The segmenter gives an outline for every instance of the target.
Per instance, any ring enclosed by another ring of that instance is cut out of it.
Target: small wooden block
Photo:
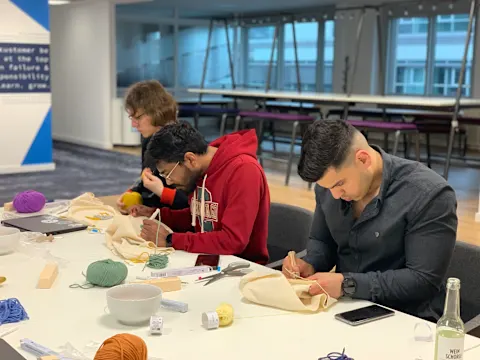
[[[47,289],[51,288],[58,275],[58,265],[55,263],[50,263],[45,266],[45,267],[41,272],[37,286],[37,288],[42,289]]]
[[[13,202],[7,202],[9,203],[5,203],[4,206],[4,210],[7,211],[14,211],[15,209],[13,205]]]
[[[146,280],[139,282],[142,283],[153,285],[159,287],[164,292],[168,292],[181,290],[181,279],[178,277],[170,277],[166,278],[163,278]]]

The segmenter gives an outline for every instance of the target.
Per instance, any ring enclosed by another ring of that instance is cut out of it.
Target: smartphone
[[[335,318],[340,321],[344,322],[350,325],[355,326],[363,324],[388,317],[393,316],[395,312],[393,311],[377,305],[373,305],[365,307],[346,312],[340,313],[335,315]]]
[[[5,360],[26,360],[23,356],[18,353],[16,349],[15,349],[10,345],[3,339],[0,339],[0,354],[2,359]]]
[[[195,266],[210,266],[214,268],[217,268],[219,263],[219,255],[203,254],[199,255],[196,260]]]

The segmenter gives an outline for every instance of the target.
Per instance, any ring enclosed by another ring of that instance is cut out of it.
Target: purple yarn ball
[[[22,213],[34,213],[40,211],[45,206],[46,202],[46,197],[41,193],[33,190],[29,190],[20,193],[16,195],[13,201],[13,205],[17,212]]]

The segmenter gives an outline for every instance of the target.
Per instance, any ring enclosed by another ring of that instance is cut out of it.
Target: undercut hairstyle
[[[142,115],[141,111],[151,117],[153,126],[164,126],[169,123],[177,121],[178,110],[178,106],[173,96],[163,87],[161,83],[155,80],[136,82],[127,91],[125,98],[125,109],[135,116]]]
[[[161,129],[153,135],[148,145],[146,153],[146,162],[145,166],[154,167],[160,161],[168,163],[174,163],[178,162],[183,163],[186,152],[191,152],[197,155],[202,155],[206,154],[208,148],[208,144],[201,133],[186,122],[177,122],[179,123],[169,124]]]
[[[303,180],[309,182],[314,183],[321,179],[329,168],[339,169],[348,159],[357,130],[353,126],[342,120],[318,120],[309,126],[303,136],[300,160],[298,166],[298,173]]]

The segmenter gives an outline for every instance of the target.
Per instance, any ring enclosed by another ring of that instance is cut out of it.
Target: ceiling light
[[[49,5],[62,5],[69,4],[72,2],[69,0],[49,0]]]

